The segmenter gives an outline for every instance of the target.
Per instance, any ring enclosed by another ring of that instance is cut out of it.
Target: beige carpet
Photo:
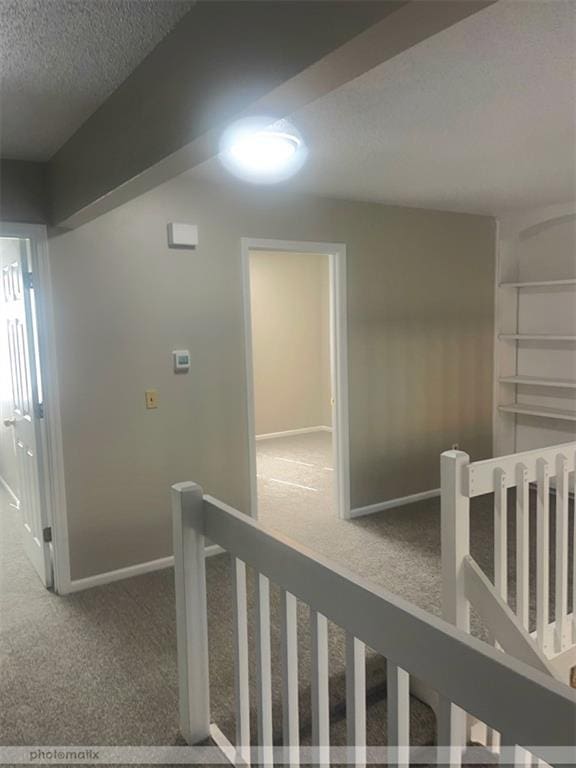
[[[348,521],[338,519],[333,502],[334,474],[326,469],[332,466],[330,433],[321,432],[261,441],[257,442],[258,464],[259,515],[261,522],[348,566],[355,571],[430,612],[441,615],[440,535],[440,498],[434,498]],[[471,500],[471,553],[489,576],[493,575],[493,496],[488,495]],[[516,583],[515,564],[515,491],[510,490],[508,500],[508,534],[509,548],[508,569],[509,603],[514,608]],[[535,628],[536,516],[536,497],[532,491],[530,503],[531,624]],[[550,584],[554,585],[555,495],[550,493]],[[574,501],[571,497],[569,505],[569,573],[572,573]],[[485,638],[487,633],[473,615],[473,633]],[[550,616],[554,617],[553,589],[551,589]]]
[[[0,542],[0,745],[168,745],[182,743],[178,730],[173,571],[168,569],[63,597],[44,590],[24,555],[20,542],[18,513],[3,501],[0,508],[2,535]],[[228,556],[222,555],[208,560],[209,617],[212,717],[231,739],[234,734],[233,695],[232,620]],[[332,712],[331,740],[334,745],[345,743],[344,675],[343,632],[330,626],[330,696]],[[386,668],[384,660],[370,653],[367,664],[369,742],[384,745],[386,736],[385,695]],[[299,605],[299,658],[302,743],[310,740],[309,690],[310,644],[307,608]],[[281,740],[278,592],[272,589],[273,705],[275,740]],[[416,744],[430,744],[434,737],[434,718],[429,708],[417,701],[412,701],[412,737]],[[252,667],[252,725],[256,726],[254,671]],[[250,611],[254,610],[254,589],[249,590]],[[251,632],[250,643],[254,650],[254,637]]]
[[[258,441],[257,448],[259,519],[263,524],[275,529],[338,561],[425,609],[438,614],[441,602],[440,559],[439,499],[433,499],[349,521],[338,519],[334,503],[334,476],[330,433],[320,432]],[[489,560],[490,526],[485,506],[480,515],[476,515],[476,540],[484,544],[483,561]]]

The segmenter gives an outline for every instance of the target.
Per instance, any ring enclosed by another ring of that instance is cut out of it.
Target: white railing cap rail
[[[193,528],[352,634],[371,648],[435,689],[444,697],[524,746],[538,745],[573,746],[576,741],[576,692],[526,665],[508,656],[341,566],[282,535],[266,529],[252,518],[209,496],[205,496],[201,514],[190,514],[184,524]],[[186,494],[198,499],[199,487],[193,483],[181,483],[173,487],[173,492],[179,496],[184,518],[187,514]]]
[[[554,477],[556,470],[556,458],[561,455],[566,458],[573,472],[576,460],[576,442],[569,442],[544,448],[468,463],[463,469],[464,474],[462,488],[464,495],[470,498],[493,492],[495,485],[494,470],[499,470],[504,473],[506,487],[514,487],[517,483],[517,467],[522,464],[528,482],[535,482],[537,478],[539,460],[548,462],[550,470],[550,476]],[[442,454],[442,458],[455,459],[459,456],[469,456],[459,451],[447,451]]]

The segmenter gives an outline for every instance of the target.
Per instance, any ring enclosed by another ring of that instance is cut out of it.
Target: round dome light
[[[296,130],[285,121],[271,122],[269,118],[251,118],[235,124],[228,129],[224,135],[221,144],[220,160],[231,173],[247,181],[258,183],[276,183],[290,177],[302,167],[307,153],[302,139]]]

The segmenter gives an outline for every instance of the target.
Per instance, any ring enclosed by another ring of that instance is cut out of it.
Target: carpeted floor
[[[66,597],[59,597],[45,590],[25,557],[21,546],[18,513],[3,500],[0,509],[2,535],[0,539],[0,744],[11,745],[173,744],[178,738],[174,644],[172,571],[112,584]]]
[[[172,568],[62,597],[44,590],[24,555],[20,542],[18,513],[1,500],[0,587],[0,745],[56,744],[107,745],[166,745],[182,743],[178,732],[173,579]],[[224,554],[208,560],[209,617],[212,717],[231,739],[234,731],[233,702],[232,619],[228,558]],[[331,738],[334,745],[345,743],[343,632],[330,626],[330,654],[332,725]],[[386,675],[385,661],[369,652],[367,664],[368,698],[368,730],[372,744],[385,743],[386,725],[384,696]],[[310,646],[307,608],[299,605],[299,656],[302,743],[310,739],[309,694]],[[279,594],[274,587],[271,592],[275,739],[279,741],[281,730],[279,652]],[[415,744],[432,743],[434,736],[434,716],[426,706],[414,700],[412,704],[412,736]],[[249,610],[254,611],[254,589],[249,588]],[[255,711],[254,689],[252,685],[252,707]],[[252,650],[256,640],[250,636]]]
[[[171,568],[61,598],[43,589],[20,546],[18,513],[0,495],[0,744],[165,745],[181,743],[178,731],[173,574]],[[338,520],[330,509],[329,495],[321,492],[287,496],[288,485],[269,482],[272,477],[293,482],[296,475],[278,475],[279,465],[285,464],[284,472],[294,472],[285,452],[289,446],[260,442],[260,513],[262,522],[288,534],[432,612],[440,612],[440,552],[439,499],[435,499],[348,522]],[[232,621],[227,557],[223,555],[208,560],[209,611],[212,717],[230,737],[233,733]],[[370,692],[368,719],[369,743],[385,744],[384,690],[386,673],[384,660],[370,655],[367,667]],[[331,700],[333,712],[333,743],[342,743],[344,736],[343,702],[344,670],[342,634],[335,628],[330,628]],[[491,499],[479,499],[473,506],[471,525],[474,557],[491,574]],[[300,665],[303,741],[309,738],[308,696],[309,640],[306,610],[300,605]],[[310,436],[307,465],[315,453],[319,466],[305,468],[308,488],[318,480],[318,471],[328,490],[331,482],[322,434]],[[413,700],[411,730],[413,743],[430,743],[434,736],[434,718],[429,708]],[[274,662],[274,716],[276,737],[280,730],[280,683]],[[272,591],[272,630],[274,654],[278,652],[278,595]],[[513,519],[508,532],[513,542]]]
[[[308,434],[257,441],[259,519],[263,524],[277,530],[338,561],[425,609],[439,615],[441,602],[440,563],[440,499],[432,499],[349,521],[338,519],[333,501],[334,479],[330,432]],[[492,529],[488,504],[477,504],[473,522],[478,556],[489,566]]]
[[[332,498],[334,483],[330,433],[320,432],[266,440],[257,442],[258,466],[259,517],[261,522],[348,566],[355,571],[430,612],[441,615],[440,534],[440,498],[434,498],[348,521],[337,518]],[[472,499],[470,526],[471,553],[486,573],[493,577],[493,496],[488,495]],[[515,491],[510,489],[508,499],[508,571],[509,603],[514,608],[516,583],[515,563]],[[532,490],[530,504],[531,629],[535,628],[536,518],[536,496]],[[550,584],[554,585],[555,495],[550,493]],[[572,573],[574,501],[571,497],[569,504],[569,573]],[[474,615],[472,625],[474,634],[485,638],[486,634]],[[554,617],[553,587],[551,589],[550,617]]]

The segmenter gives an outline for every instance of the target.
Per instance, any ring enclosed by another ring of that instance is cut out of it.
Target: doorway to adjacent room
[[[59,413],[50,303],[51,299],[45,228],[41,226],[1,223],[0,231],[0,522],[4,536],[4,546],[9,548],[14,561],[28,561],[44,586],[64,592],[68,570],[68,556],[65,542],[66,528],[62,521],[64,513]]]
[[[252,514],[269,524],[288,519],[300,527],[321,517],[349,517],[348,419],[346,352],[345,249],[343,245],[260,240],[243,240],[244,294],[246,326],[246,356],[251,474]]]

